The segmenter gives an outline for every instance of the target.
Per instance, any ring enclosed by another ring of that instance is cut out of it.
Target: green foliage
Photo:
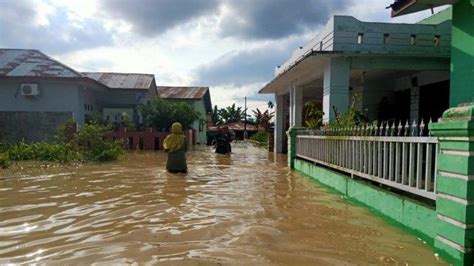
[[[11,164],[11,161],[7,153],[0,153],[0,168],[4,169],[8,168]]]
[[[8,148],[7,153],[2,153],[3,161],[8,162],[8,160],[18,161],[25,160],[31,160],[48,161],[64,163],[67,162],[90,161],[105,161],[116,160],[123,154],[122,143],[117,141],[104,140],[104,134],[110,130],[110,126],[104,126],[93,124],[84,125],[76,134],[74,130],[71,137],[71,126],[74,122],[68,121],[59,128],[58,135],[55,143],[42,142],[36,142],[30,143],[20,142]],[[0,166],[2,166],[2,160],[0,157]]]
[[[334,110],[336,118],[334,122],[330,124],[329,123],[329,127],[334,128],[349,128],[361,125],[366,124],[369,122],[367,116],[362,112],[356,109],[355,106],[359,101],[358,95],[354,94],[352,103],[347,112],[343,113],[338,112],[336,108],[334,108]]]
[[[115,160],[119,158],[123,154],[122,143],[118,141],[111,141],[103,139],[104,134],[110,131],[110,127],[91,124],[83,126],[76,135],[73,144],[83,156],[84,160],[97,161],[106,161]]]
[[[103,113],[101,112],[93,112],[89,117],[89,121],[86,122],[89,124],[93,124],[103,126],[110,126],[110,121],[105,120],[103,117]]]
[[[324,112],[322,111],[317,107],[316,103],[312,101],[309,101],[304,104],[304,111],[305,109],[304,115],[304,119],[305,123],[308,128],[313,129],[320,128],[322,125]]]
[[[75,121],[71,118],[72,119],[69,119],[64,123],[59,126],[58,129],[56,137],[56,141],[62,143],[68,143],[72,141],[73,140],[76,133],[77,126]]]
[[[82,155],[78,151],[73,148],[71,144],[59,143],[55,143],[53,144],[45,142],[36,142],[29,144],[22,142],[12,146],[8,151],[9,159],[16,161],[25,160],[31,160],[50,161],[59,162],[82,161]]]
[[[250,139],[258,142],[262,144],[267,144],[270,133],[263,131],[258,131],[258,132],[251,136]]]
[[[230,106],[228,106],[219,110],[219,119],[221,122],[221,124],[226,124],[228,123],[240,121],[246,119],[245,114],[245,110],[242,109],[242,107],[236,107],[235,103],[234,103]]]
[[[201,118],[200,112],[196,110],[193,106],[185,102],[180,102],[165,100],[157,98],[148,104],[140,106],[138,110],[142,113],[145,125],[149,127],[153,127],[156,129],[169,129],[174,122],[180,122],[184,128],[191,128],[193,123]]]

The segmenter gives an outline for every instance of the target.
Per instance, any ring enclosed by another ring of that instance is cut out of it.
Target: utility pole
[[[244,109],[245,113],[244,122],[244,141],[247,137],[247,98],[245,95],[244,100],[244,105],[245,105]]]

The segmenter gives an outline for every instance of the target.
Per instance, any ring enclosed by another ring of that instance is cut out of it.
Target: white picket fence
[[[296,156],[300,158],[344,172],[353,176],[363,178],[423,197],[434,200],[436,196],[436,178],[438,141],[435,137],[423,136],[406,136],[400,131],[396,134],[388,130],[378,136],[374,136],[368,131],[357,131],[358,136],[342,134],[353,131],[327,132],[318,131],[314,132],[300,131],[296,139]]]

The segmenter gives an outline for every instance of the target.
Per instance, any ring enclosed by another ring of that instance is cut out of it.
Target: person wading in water
[[[166,168],[168,172],[175,173],[187,173],[187,166],[185,154],[187,150],[187,140],[183,133],[182,129],[182,125],[179,123],[173,123],[171,130],[171,134],[166,137],[163,143],[164,150],[167,152],[167,161]]]
[[[231,144],[232,139],[231,135],[227,126],[223,126],[225,127],[220,128],[220,133],[216,136],[215,141],[216,148],[215,152],[221,154],[227,154],[231,153]]]

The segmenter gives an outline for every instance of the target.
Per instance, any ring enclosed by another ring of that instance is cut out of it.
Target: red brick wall
[[[163,142],[166,136],[169,135],[169,132],[161,132],[155,131],[150,128],[145,131],[137,132],[127,132],[124,128],[117,131],[113,131],[106,134],[104,138],[111,140],[124,140],[124,148],[129,149],[158,150],[156,149],[163,150]],[[195,145],[195,137],[192,135],[196,135],[192,132],[188,131],[186,135],[191,144]],[[159,147],[155,147],[155,141],[157,138]],[[143,141],[140,144],[140,138]],[[130,139],[132,144],[130,146]]]

